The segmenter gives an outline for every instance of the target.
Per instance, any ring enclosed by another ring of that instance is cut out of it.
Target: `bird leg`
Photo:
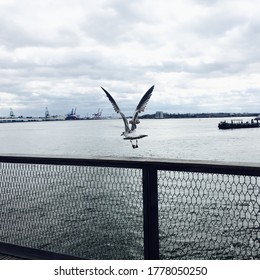
[[[132,140],[130,140],[131,143],[133,148],[136,149],[134,148],[138,148],[137,140],[136,139],[136,144],[133,144]]]

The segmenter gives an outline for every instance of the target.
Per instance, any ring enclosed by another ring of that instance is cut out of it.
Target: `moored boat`
[[[221,129],[231,129],[248,128],[253,128],[260,127],[260,123],[259,123],[258,119],[251,119],[251,121],[249,122],[243,122],[243,120],[231,120],[231,122],[223,121],[218,124],[218,128]]]

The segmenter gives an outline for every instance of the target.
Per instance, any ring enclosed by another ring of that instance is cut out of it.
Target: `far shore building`
[[[155,119],[163,119],[164,118],[163,111],[157,111],[155,115]]]

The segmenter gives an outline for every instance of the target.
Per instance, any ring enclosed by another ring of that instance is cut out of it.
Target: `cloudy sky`
[[[113,109],[100,87],[104,87],[112,94],[123,111],[130,115],[141,97],[150,86],[155,85],[154,92],[145,113],[153,113],[158,110],[170,113],[217,112],[260,112],[260,0],[254,0],[94,0],[0,0],[0,116],[8,116],[11,107],[16,115],[37,116],[44,115],[45,107],[49,108],[50,114],[67,114],[73,106],[81,116],[90,116],[99,109],[103,109],[103,115],[113,115]]]

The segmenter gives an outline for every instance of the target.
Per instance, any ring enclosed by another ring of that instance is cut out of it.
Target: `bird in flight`
[[[104,92],[105,92],[115,111],[115,112],[120,114],[124,122],[125,129],[126,130],[122,132],[121,136],[124,136],[123,140],[130,140],[131,143],[133,148],[138,148],[138,140],[149,135],[139,134],[136,132],[137,124],[139,123],[138,116],[139,113],[144,112],[146,106],[151,96],[154,89],[153,85],[144,95],[137,106],[133,115],[132,119],[128,124],[128,121],[124,114],[123,114],[115,101],[111,95],[102,87],[101,87]],[[133,140],[136,140],[135,144],[134,145]],[[131,124],[131,128],[130,129],[129,123]]]

